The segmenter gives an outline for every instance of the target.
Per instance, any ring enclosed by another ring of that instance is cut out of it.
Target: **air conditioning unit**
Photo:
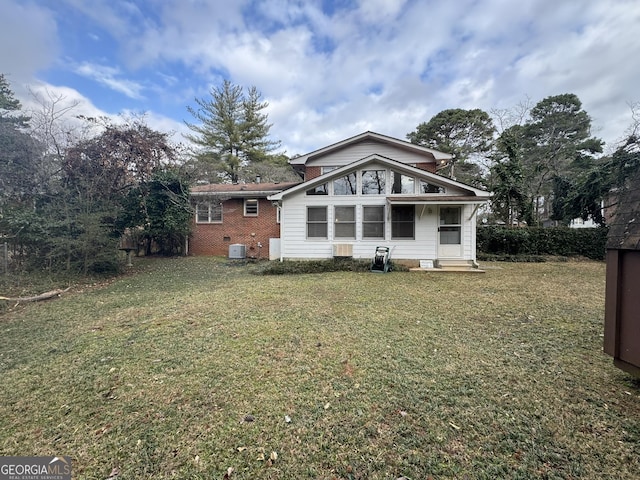
[[[353,245],[351,244],[333,244],[333,256],[336,257],[352,257],[353,255]]]
[[[228,258],[231,259],[244,259],[246,256],[246,246],[242,244],[232,244],[230,245],[229,246],[229,254]]]

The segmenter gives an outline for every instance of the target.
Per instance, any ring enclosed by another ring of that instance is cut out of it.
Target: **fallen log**
[[[2,300],[19,303],[35,302],[44,300],[59,296],[63,293],[69,291],[71,287],[64,289],[58,289],[43,293],[39,295],[28,297],[8,297],[0,296],[0,300]]]

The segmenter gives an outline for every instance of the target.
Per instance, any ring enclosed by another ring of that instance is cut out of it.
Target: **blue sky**
[[[226,79],[247,87],[255,85],[267,101],[272,137],[281,140],[287,155],[301,154],[368,130],[401,138],[440,111],[449,108],[512,109],[518,105],[562,93],[577,93],[593,121],[593,132],[612,147],[632,121],[629,104],[640,101],[640,0],[422,0],[260,0],[1,0],[0,5],[0,72],[6,75],[26,108],[35,105],[27,90],[63,97],[65,102],[80,102],[74,112],[89,115],[115,115],[128,112],[146,112],[150,127],[175,133],[174,139],[181,140],[185,120],[192,120],[186,108]]]

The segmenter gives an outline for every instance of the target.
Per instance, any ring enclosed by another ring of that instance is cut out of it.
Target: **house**
[[[297,183],[265,183],[257,182],[248,184],[212,184],[196,186],[191,189],[190,196],[195,212],[192,234],[189,239],[188,253],[194,255],[211,255],[228,256],[231,245],[243,245],[245,256],[256,258],[270,258],[270,243],[280,236],[278,210],[266,197],[279,193],[285,189],[297,185]]]
[[[268,200],[277,204],[280,210],[279,259],[322,259],[338,256],[371,259],[378,245],[390,248],[392,258],[412,266],[476,266],[476,214],[479,207],[490,199],[489,193],[436,174],[451,160],[452,155],[373,132],[366,132],[290,160],[290,164],[302,175],[304,182],[270,195]]]
[[[640,376],[640,281],[640,210],[640,171],[633,179],[629,179],[628,188],[620,194],[614,215],[609,222],[610,229],[608,235],[606,265],[605,321],[604,342],[604,352],[612,356],[615,365],[627,372]]]

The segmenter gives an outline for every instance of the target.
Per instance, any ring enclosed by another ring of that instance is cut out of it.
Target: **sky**
[[[0,0],[0,69],[25,108],[34,107],[34,95],[46,95],[79,104],[72,112],[89,116],[145,113],[148,126],[163,132],[171,132],[175,141],[183,141],[187,121],[194,121],[186,106],[196,107],[195,98],[205,99],[226,79],[244,87],[256,86],[266,100],[272,139],[282,141],[282,151],[288,155],[303,154],[369,130],[401,139],[442,110],[453,108],[479,108],[488,112],[517,111],[519,105],[536,103],[547,96],[575,93],[592,119],[592,133],[612,148],[632,122],[630,104],[640,102],[640,0],[127,0]]]

